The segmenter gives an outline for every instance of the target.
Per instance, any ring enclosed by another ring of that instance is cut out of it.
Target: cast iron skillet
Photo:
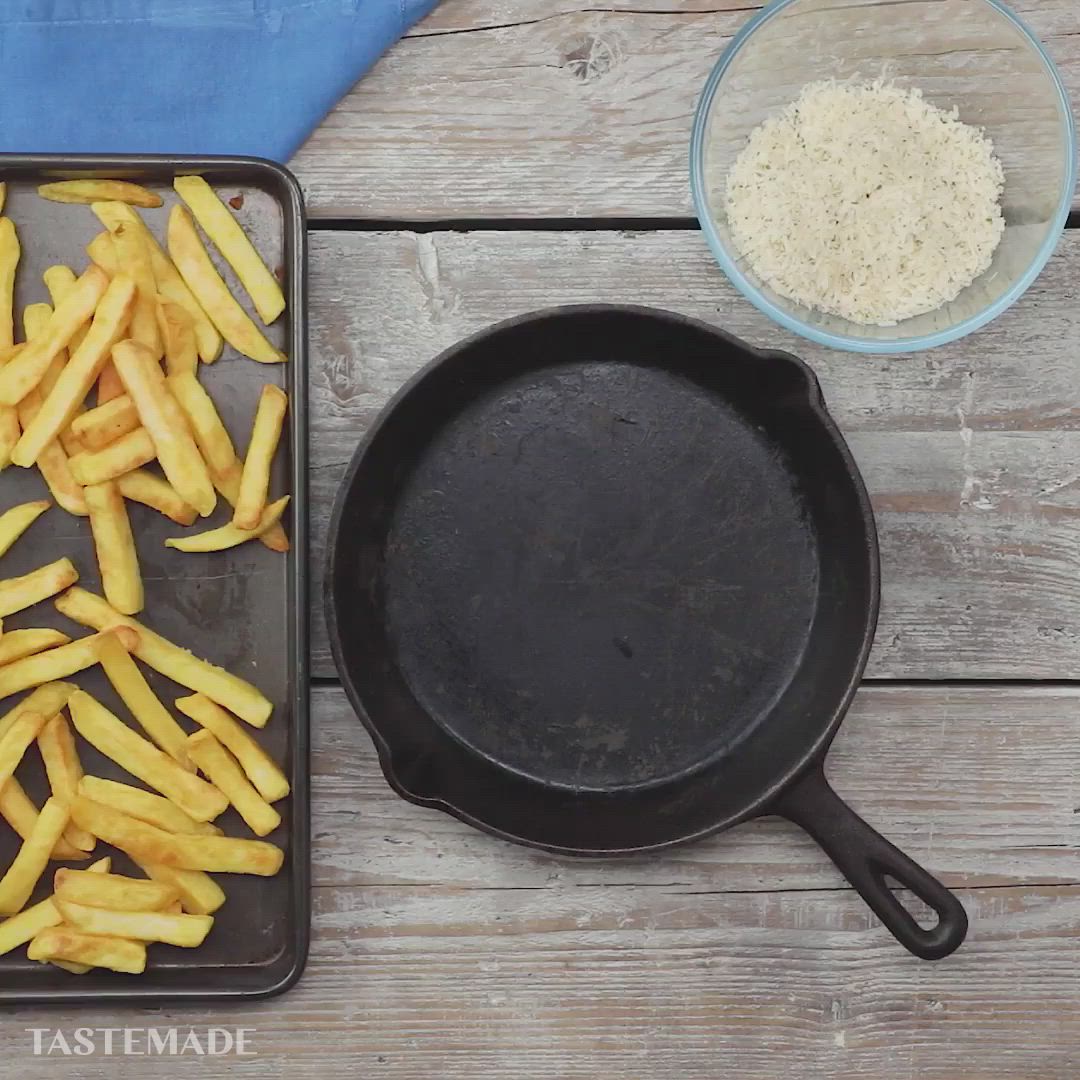
[[[810,832],[901,944],[922,958],[941,958],[960,946],[968,925],[962,905],[940,883],[867,825],[837,797],[823,776],[822,761],[859,682],[874,634],[879,604],[879,559],[871,507],[854,461],[824,406],[813,372],[791,355],[755,350],[703,323],[647,308],[589,306],[556,309],[504,322],[444,352],[401,390],[358,448],[337,499],[329,536],[326,601],[334,657],[351,702],[376,742],[386,779],[402,796],[514,841],[573,855],[624,855],[697,839],[762,814],[780,814]],[[938,925],[924,930],[890,891],[887,876],[910,889],[938,913]]]

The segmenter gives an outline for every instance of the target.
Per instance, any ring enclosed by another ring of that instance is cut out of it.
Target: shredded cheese
[[[959,121],[956,108],[947,112],[926,102],[918,89],[906,90],[881,79],[873,82],[816,82],[804,87],[798,99],[755,129],[727,176],[725,199],[728,225],[735,246],[754,272],[777,293],[799,304],[864,325],[889,326],[948,304],[987,269],[1005,228],[1000,203],[1004,184],[1003,169],[983,131]]]

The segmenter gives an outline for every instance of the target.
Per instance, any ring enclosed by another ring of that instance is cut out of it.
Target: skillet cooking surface
[[[452,414],[428,439],[391,512],[381,576],[389,642],[414,697],[448,732],[491,761],[545,783],[604,790],[670,780],[730,752],[783,694],[804,652],[818,597],[818,543],[785,452],[742,403],[694,378],[696,373],[651,366],[663,355],[621,356],[602,347],[585,358],[552,357],[491,385]]]

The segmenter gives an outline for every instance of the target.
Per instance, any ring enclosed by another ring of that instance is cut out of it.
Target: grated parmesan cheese
[[[805,86],[798,99],[755,129],[730,170],[726,186],[726,212],[733,243],[758,276],[776,292],[802,305],[861,324],[887,326],[933,310],[951,301],[987,269],[1005,228],[1000,203],[1005,177],[990,140],[979,129],[960,122],[956,108],[947,112],[926,102],[918,89],[905,90],[881,79],[873,82],[817,82]]]

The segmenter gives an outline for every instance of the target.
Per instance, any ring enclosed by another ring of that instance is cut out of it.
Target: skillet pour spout
[[[960,946],[967,920],[956,897],[846,808],[825,781],[821,762],[861,681],[879,611],[880,568],[874,519],[863,481],[809,367],[789,354],[758,350],[707,324],[662,310],[605,305],[556,308],[502,322],[445,351],[404,386],[369,430],[351,462],[332,516],[324,589],[336,665],[354,708],[374,739],[388,782],[406,799],[443,810],[493,835],[563,854],[606,857],[649,851],[707,836],[766,813],[779,813],[811,833],[896,938],[917,957],[940,958]],[[889,878],[909,888],[939,915],[934,929],[920,927],[889,889]]]

